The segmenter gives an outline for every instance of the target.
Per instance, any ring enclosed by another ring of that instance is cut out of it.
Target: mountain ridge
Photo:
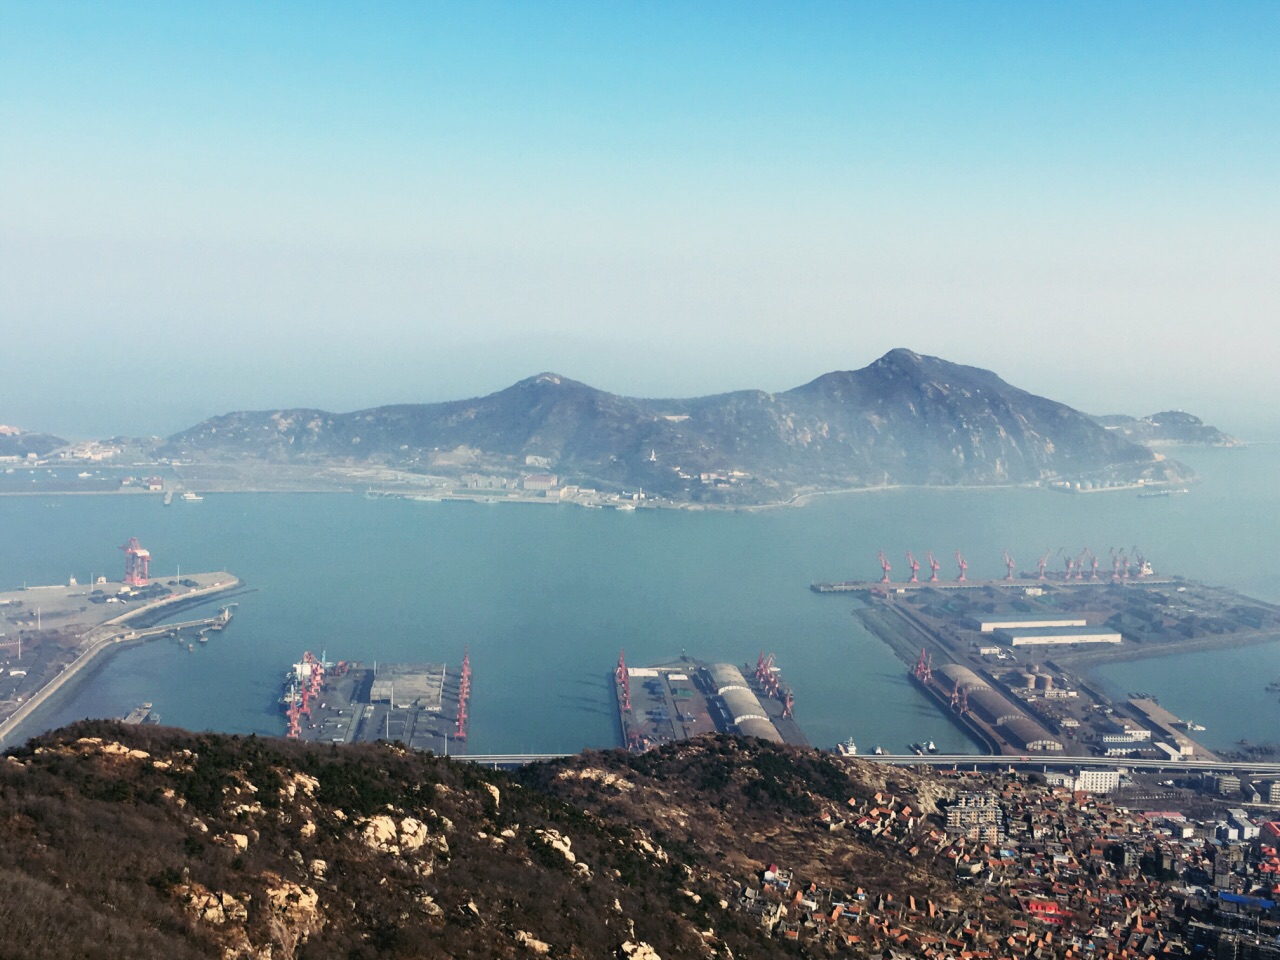
[[[832,371],[784,392],[744,390],[692,398],[637,398],[613,394],[547,370],[485,396],[436,403],[378,406],[342,414],[309,408],[228,413],[168,437],[161,454],[178,459],[253,458],[278,461],[337,460],[381,463],[423,473],[456,470],[517,477],[531,467],[553,471],[561,480],[611,490],[638,489],[675,499],[715,502],[769,502],[807,491],[900,484],[955,485],[1032,483],[1059,480],[1134,481],[1186,480],[1190,471],[1070,407],[1010,385],[993,372],[898,348],[859,370]]]

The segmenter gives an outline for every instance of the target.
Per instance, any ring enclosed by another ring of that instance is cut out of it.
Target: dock
[[[746,664],[743,669],[729,663],[711,663],[687,657],[647,667],[629,667],[621,655],[614,676],[621,745],[635,752],[713,732],[754,736],[778,743],[809,746],[791,711],[794,700],[770,658],[767,663],[763,655],[754,671]]]
[[[3,645],[12,648],[11,658],[0,661],[9,671],[0,678],[0,746],[10,745],[21,737],[23,726],[34,713],[60,691],[70,689],[99,658],[122,647],[170,632],[175,626],[154,627],[158,621],[242,586],[238,578],[225,571],[210,573],[192,573],[179,578],[154,578],[142,584],[129,584],[98,577],[90,583],[28,587],[22,590],[0,593],[0,634],[7,634]],[[230,621],[230,604],[216,617],[192,622],[214,630]]]
[[[316,694],[309,699],[305,714],[299,718],[297,738],[311,742],[346,743],[386,741],[399,742],[412,749],[444,755],[465,754],[465,727],[460,738],[458,719],[462,668],[438,663],[406,664],[326,663],[323,678]],[[287,685],[281,700],[282,721],[288,712],[291,694]],[[289,676],[296,691],[297,665]]]
[[[139,705],[129,712],[121,721],[127,725],[139,725],[145,723],[159,723],[159,716],[154,712],[152,703],[148,702]]]
[[[1113,758],[1117,760],[1217,758],[1188,734],[1193,728],[1145,697],[1113,703],[1087,676],[1090,666],[1117,659],[1160,655],[1274,639],[1280,635],[1280,606],[1178,577],[1155,575],[1144,561],[1140,574],[1110,577],[1088,570],[1084,560],[1072,560],[1073,575],[1015,576],[1006,553],[1011,575],[1004,580],[894,581],[885,578],[878,581],[845,581],[811,584],[814,593],[850,595],[857,602],[851,612],[910,667],[908,676],[945,716],[994,754]]]

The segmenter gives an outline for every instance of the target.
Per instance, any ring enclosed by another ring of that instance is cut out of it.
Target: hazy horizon
[[[1012,384],[1092,413],[1144,414],[1181,407],[1241,437],[1280,437],[1280,394],[1265,359],[1280,356],[1279,185],[1275,173],[1280,7],[1270,3],[970,4],[913,3],[444,5],[79,3],[0,6],[0,264],[0,422],[62,435],[167,434],[228,410],[312,406],[337,411],[483,395],[547,368],[627,396],[693,396],[746,388],[784,391],[831,370],[861,368],[895,346],[993,370]]]

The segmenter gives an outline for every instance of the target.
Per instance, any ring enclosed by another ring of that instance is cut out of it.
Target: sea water
[[[1200,476],[1187,495],[1141,499],[1132,491],[1068,494],[1039,489],[903,489],[815,498],[808,506],[751,512],[617,511],[560,506],[371,500],[355,495],[207,494],[203,502],[162,505],[158,497],[94,496],[0,497],[0,588],[122,574],[121,542],[134,535],[153,553],[152,575],[227,569],[248,585],[229,629],[192,648],[163,640],[119,651],[58,703],[38,713],[28,733],[88,716],[118,716],[147,700],[169,725],[243,733],[282,734],[285,726],[277,703],[285,670],[307,649],[335,660],[459,663],[468,648],[474,672],[469,750],[478,753],[558,752],[617,745],[611,674],[621,649],[633,667],[687,655],[754,665],[759,653],[775,653],[784,678],[796,692],[796,716],[812,743],[828,747],[851,735],[864,753],[876,745],[901,753],[909,742],[933,739],[943,752],[978,749],[906,680],[906,667],[852,615],[857,599],[810,593],[813,580],[879,579],[876,551],[883,549],[901,580],[908,548],[921,562],[929,549],[942,561],[941,576],[955,578],[955,550],[964,551],[971,579],[1003,577],[1002,550],[1009,548],[1020,570],[1032,570],[1040,554],[1138,548],[1161,573],[1179,574],[1280,602],[1275,551],[1280,539],[1280,445],[1258,444],[1242,449],[1177,449]],[[1201,739],[1213,748],[1280,737],[1280,696],[1264,688],[1280,675],[1280,643],[1114,664],[1094,673],[1113,694],[1138,689],[1155,693],[1170,710],[1208,726]]]

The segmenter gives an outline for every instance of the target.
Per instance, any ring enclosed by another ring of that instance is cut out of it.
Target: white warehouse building
[[[1001,628],[993,631],[996,639],[1011,647],[1058,645],[1085,643],[1106,643],[1119,644],[1123,640],[1119,632],[1097,627],[1077,626],[1071,627],[1060,626],[1036,628]]]

